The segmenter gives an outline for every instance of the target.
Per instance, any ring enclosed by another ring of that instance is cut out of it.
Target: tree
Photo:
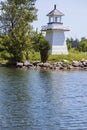
[[[34,34],[32,38],[33,39],[33,43],[31,44],[33,44],[33,48],[36,52],[40,52],[41,60],[41,62],[46,62],[48,58],[48,54],[50,47],[50,45],[48,41],[47,41],[42,33],[38,33],[38,31],[34,32],[36,33],[32,33]]]
[[[81,40],[78,45],[78,50],[83,52],[87,52],[87,40],[84,36],[82,39],[81,37]]]
[[[37,30],[33,32],[32,33],[32,43],[33,49],[35,52],[39,52],[39,48],[40,40],[42,36],[42,34],[38,32],[38,30]]]
[[[43,38],[40,42],[39,47],[41,59],[41,60],[44,64],[47,60],[48,58],[48,52],[50,48],[50,45],[48,41],[44,39]]]
[[[66,41],[66,43],[69,51],[71,49],[72,45],[71,41],[68,37]]]
[[[34,21],[35,19],[36,21],[36,13],[37,11],[34,5],[34,2],[37,0],[6,0],[5,2],[1,2],[0,4],[1,8],[0,20],[1,30],[2,35],[4,35],[3,45],[6,46],[7,51],[11,54],[12,59],[16,62],[17,61],[22,61],[24,57],[25,58],[26,58],[26,54],[27,52],[31,47],[31,27],[30,23]]]

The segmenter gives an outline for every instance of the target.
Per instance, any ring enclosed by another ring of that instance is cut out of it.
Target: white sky
[[[66,35],[66,37],[71,37],[80,39],[82,37],[86,37],[87,39],[87,0],[46,0],[40,1],[42,0],[37,0],[36,5],[37,10],[38,8],[38,14],[37,12],[38,18],[38,20],[33,23],[33,27],[38,29],[39,31],[41,28],[41,26],[47,25],[48,21],[48,17],[46,16],[52,9],[53,11],[54,5],[55,3],[56,5],[58,10],[59,10],[66,15],[63,16],[63,17],[62,21],[65,26],[69,26],[70,30],[70,31],[65,33]]]

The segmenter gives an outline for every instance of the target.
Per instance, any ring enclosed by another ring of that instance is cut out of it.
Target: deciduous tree
[[[0,25],[2,35],[4,35],[3,45],[7,47],[6,48],[11,55],[12,59],[14,59],[15,63],[17,61],[22,61],[25,56],[26,59],[26,54],[29,49],[30,49],[31,45],[31,21],[32,23],[35,19],[36,21],[36,13],[37,11],[34,5],[36,0],[6,0],[5,2],[1,2],[0,4],[1,8],[0,21],[1,24]]]

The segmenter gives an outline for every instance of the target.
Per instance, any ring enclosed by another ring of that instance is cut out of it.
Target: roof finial
[[[54,9],[56,9],[56,5],[54,5]]]

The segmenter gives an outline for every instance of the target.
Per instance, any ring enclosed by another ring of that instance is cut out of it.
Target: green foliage
[[[39,52],[39,47],[41,36],[43,34],[39,33],[37,30],[34,32],[32,32],[32,43],[33,49],[35,52]]]
[[[35,2],[35,0],[8,0],[4,2],[1,2],[1,9],[2,9],[0,17],[1,27],[1,31],[4,36],[3,40],[2,45],[6,47],[4,48],[10,53],[11,57],[15,62],[17,61],[21,61],[28,58],[28,52],[30,48],[31,50],[31,28],[30,23],[34,21],[36,18],[36,10],[34,6],[33,7],[33,2]]]
[[[4,38],[0,37],[0,52],[1,52],[5,50],[5,46],[3,46],[2,42],[3,44],[3,39]]]
[[[5,50],[0,53],[0,57],[5,60],[9,60],[10,56],[8,52]]]
[[[3,45],[4,45],[6,50],[10,53],[11,57],[14,61],[24,61],[22,60],[26,59],[27,53],[28,51],[31,47],[31,45],[29,37],[27,35],[23,36],[21,36],[21,40],[19,36],[18,38],[18,35],[14,38],[10,36],[6,35],[5,34],[3,41]]]
[[[39,33],[36,31],[33,36],[33,46],[34,50],[38,52],[39,51],[40,52],[41,60],[42,62],[46,62],[48,58],[48,52],[50,48],[50,44],[49,43],[45,38],[42,33]]]
[[[80,41],[77,39],[73,40],[75,39],[71,38],[69,39],[68,37],[66,41],[68,48],[69,51],[73,49],[74,47],[76,51],[77,50],[81,52],[87,52],[87,39],[84,37],[82,37]],[[76,43],[76,46],[72,44]]]
[[[78,48],[79,41],[76,37],[76,39],[70,38],[71,39],[67,38],[66,42],[68,49],[69,50],[73,48],[79,49]]]
[[[78,50],[82,52],[87,52],[87,39],[83,37],[79,43],[78,46]]]
[[[32,52],[34,53],[31,52],[29,53],[30,61],[34,62],[35,61],[40,61],[40,53],[38,52]]]
[[[73,53],[77,54],[79,53],[79,52],[77,48],[71,48],[69,51],[69,53],[75,54]]]
[[[72,48],[72,43],[73,39],[71,38],[72,39],[67,38],[66,42],[68,49],[68,50]]]
[[[50,48],[50,46],[49,42],[43,39],[43,40],[40,41],[39,50],[40,50],[41,60],[43,63],[47,61],[48,59],[48,52]]]
[[[5,2],[1,2],[0,4],[1,8],[1,13],[0,17],[1,25],[1,29],[2,29],[4,33],[8,33],[11,32],[9,33],[14,34],[15,30],[16,29],[22,27],[22,26],[25,27],[27,26],[28,27],[27,25],[29,25],[29,23],[36,19],[36,10],[34,6],[33,7],[33,2],[35,2],[35,0],[17,0],[19,1],[15,0],[6,0]],[[16,31],[18,31],[17,29]]]

